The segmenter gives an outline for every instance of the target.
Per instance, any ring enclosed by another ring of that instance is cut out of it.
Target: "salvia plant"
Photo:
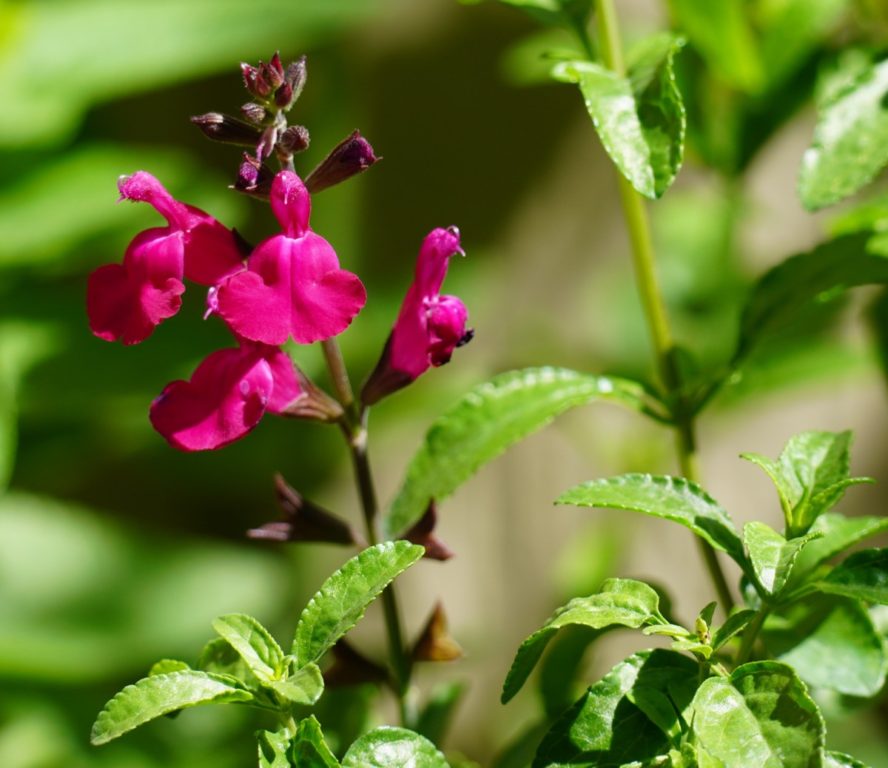
[[[289,118],[306,83],[306,59],[241,65],[249,100],[238,117],[212,112],[191,119],[210,139],[244,148],[233,187],[269,205],[281,229],[254,246],[206,212],[175,199],[148,170],[120,178],[121,198],[150,203],[167,223],[135,235],[120,263],[100,267],[90,276],[87,300],[90,329],[101,339],[138,345],[179,311],[187,280],[206,289],[206,318],[230,330],[231,346],[210,352],[188,380],[169,383],[149,407],[151,424],[180,451],[215,450],[246,437],[265,415],[324,423],[340,430],[352,462],[364,526],[356,526],[305,498],[281,477],[275,479],[283,517],[248,532],[256,540],[334,543],[358,549],[308,600],[285,643],[244,612],[215,619],[214,636],[191,662],[164,659],[112,698],[94,721],[92,743],[104,744],[151,720],[199,705],[232,704],[259,709],[267,717],[257,734],[259,766],[470,766],[469,759],[441,751],[446,728],[461,695],[458,683],[427,694],[412,684],[416,664],[459,659],[442,605],[434,605],[418,637],[405,635],[394,579],[423,559],[447,560],[453,553],[435,534],[438,506],[485,463],[571,408],[602,400],[618,404],[674,433],[678,475],[629,473],[552,491],[556,504],[635,512],[677,523],[695,535],[714,599],[684,621],[674,616],[662,590],[634,578],[613,578],[559,607],[517,648],[500,697],[508,705],[540,665],[543,712],[527,733],[503,750],[495,765],[709,768],[851,768],[864,763],[831,749],[823,712],[879,695],[888,669],[888,549],[857,546],[888,529],[886,516],[845,516],[837,507],[851,486],[872,481],[850,472],[850,432],[804,431],[790,438],[780,456],[741,455],[768,475],[776,494],[764,518],[739,526],[705,489],[698,467],[697,420],[718,395],[729,394],[765,349],[778,356],[811,343],[833,320],[848,288],[888,282],[888,205],[878,198],[833,220],[830,237],[809,252],[792,256],[742,287],[742,300],[716,298],[703,321],[718,324],[728,312],[737,331],[732,348],[700,349],[676,343],[660,286],[646,201],[666,196],[682,165],[686,143],[739,200],[738,182],[768,137],[808,97],[816,100],[817,120],[809,148],[799,160],[799,195],[810,211],[832,205],[865,188],[888,163],[888,62],[880,57],[877,7],[870,26],[845,23],[848,5],[840,0],[671,0],[668,29],[624,47],[614,0],[507,0],[547,27],[546,74],[576,89],[613,166],[654,359],[653,375],[628,377],[550,367],[509,371],[475,387],[433,422],[388,507],[378,505],[368,454],[369,408],[447,361],[473,335],[463,301],[441,292],[450,261],[463,252],[457,227],[434,228],[420,245],[413,277],[376,364],[356,390],[335,338],[353,322],[368,299],[360,277],[344,268],[330,242],[309,224],[313,196],[370,168],[378,159],[368,140],[355,131],[309,173],[297,169],[310,132]],[[348,742],[326,737],[337,713],[315,709],[326,689],[360,690],[389,690],[396,724],[358,730]],[[600,679],[584,679],[583,654],[605,631],[623,627],[648,638],[651,648],[624,658]],[[382,605],[389,658],[374,659],[346,636],[378,597]],[[319,343],[329,372],[329,392],[295,366],[288,348]],[[723,286],[743,281],[730,264],[721,264]],[[883,319],[888,302],[881,293],[870,316]]]

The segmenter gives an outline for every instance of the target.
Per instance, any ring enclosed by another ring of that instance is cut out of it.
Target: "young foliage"
[[[473,389],[436,420],[427,433],[423,444],[410,463],[403,483],[383,523],[386,536],[392,538],[408,529],[422,517],[431,501],[446,498],[484,464],[499,455],[513,444],[546,425],[566,410],[598,400],[618,402],[637,411],[648,412],[650,399],[640,384],[628,380],[584,374],[565,369],[551,368],[536,368],[505,373]]]
[[[418,734],[404,728],[380,727],[362,736],[352,744],[344,756],[342,762],[343,768],[449,768],[444,757],[431,742]]]
[[[673,182],[682,163],[686,123],[684,107],[675,80],[673,58],[685,42],[664,33],[644,41],[631,57],[628,75],[624,77],[597,63],[586,61],[562,62],[552,71],[555,79],[578,84],[587,109],[605,149],[621,173],[640,194],[652,199],[660,198]]]
[[[696,484],[681,478],[643,474],[628,474],[621,476],[590,481],[568,490],[556,500],[556,504],[566,504],[633,511],[673,521],[687,527],[714,547],[726,552],[738,563],[745,564],[745,556],[740,538],[728,513]]]
[[[290,754],[292,758],[292,764],[301,768],[339,768],[340,764],[330,749],[323,735],[320,724],[314,716],[309,716],[299,722],[296,735],[293,739]]]
[[[217,618],[213,623],[213,629],[234,649],[254,675],[264,683],[278,678],[285,663],[283,651],[267,630],[254,618],[241,614],[231,614]]]
[[[421,558],[424,551],[423,547],[404,541],[397,541],[378,544],[365,550],[348,562],[328,579],[303,610],[294,637],[292,651],[300,668],[319,661],[328,650],[357,623],[368,606],[394,578]]]
[[[800,552],[795,564],[792,577],[794,581],[809,574],[825,561],[858,543],[866,539],[888,530],[888,517],[865,516],[849,518],[837,512],[829,512],[819,516],[811,527],[810,533],[820,534],[818,538],[813,540]]]
[[[254,698],[236,679],[227,676],[192,670],[181,670],[147,677],[123,689],[106,704],[93,726],[90,739],[94,745],[104,744],[153,719],[185,708],[211,703],[234,702],[248,702]]]
[[[666,624],[658,609],[659,597],[655,591],[645,583],[630,579],[608,579],[597,594],[587,597],[574,599],[557,611],[542,628],[527,638],[520,646],[506,678],[501,697],[502,702],[506,703],[519,691],[537,663],[546,647],[560,628],[572,625],[580,625],[596,629],[614,626],[623,626],[636,629],[649,624]]]
[[[825,724],[816,705],[790,666],[781,663],[765,661],[746,664],[735,670],[729,678],[710,677],[701,684],[692,702],[688,720],[691,724],[692,739],[700,766],[719,766],[723,768],[748,768],[753,765],[765,768],[816,768],[821,765],[825,734]]]
[[[258,768],[290,768],[290,762],[288,756],[290,745],[289,735],[285,732],[258,731],[257,736]]]
[[[805,207],[814,210],[836,203],[856,192],[872,180],[888,162],[888,108],[885,103],[885,94],[888,89],[888,62],[883,61],[868,67],[842,87],[831,89],[819,107],[819,115],[811,147],[804,153],[799,180],[799,193]]]
[[[766,524],[754,521],[744,525],[744,540],[756,581],[766,594],[773,597],[779,595],[787,584],[796,560],[803,548],[811,541],[817,538],[818,534],[812,533],[788,541]]]

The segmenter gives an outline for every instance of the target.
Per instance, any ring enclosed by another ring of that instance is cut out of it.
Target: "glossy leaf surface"
[[[362,736],[352,744],[343,758],[342,764],[343,768],[449,768],[445,758],[430,741],[416,733],[403,728],[380,727]]]
[[[789,579],[797,557],[802,550],[818,534],[811,534],[788,540],[769,526],[760,522],[749,522],[744,527],[744,539],[751,564],[758,583],[768,595],[776,595],[780,593]]]
[[[880,533],[888,529],[888,517],[876,516],[847,517],[839,513],[830,512],[819,516],[809,531],[813,533],[820,533],[820,537],[810,542],[798,556],[793,574],[794,580],[813,570],[823,562],[857,543]]]
[[[266,629],[254,618],[241,614],[230,614],[214,619],[213,629],[236,650],[250,670],[257,678],[266,682],[278,677],[284,663],[284,655],[278,644]]]

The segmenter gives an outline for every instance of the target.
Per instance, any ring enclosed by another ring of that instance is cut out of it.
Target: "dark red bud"
[[[273,89],[271,85],[265,77],[266,73],[263,68],[268,68],[260,63],[260,67],[254,67],[246,63],[241,63],[241,69],[244,85],[247,91],[253,95],[263,99],[267,97],[272,93]]]
[[[207,137],[215,141],[243,146],[255,146],[262,134],[254,126],[230,116],[219,113],[206,113],[208,114],[190,117],[191,122],[198,126]]]
[[[291,104],[299,98],[307,80],[307,72],[306,57],[303,56],[288,65],[285,75],[285,83],[290,86],[292,92],[291,99]]]
[[[259,124],[263,123],[267,115],[266,109],[262,106],[253,102],[248,102],[241,107],[241,112],[249,121],[258,125]]]
[[[277,89],[284,81],[283,70],[274,67],[273,64],[266,64],[260,61],[260,76],[264,82],[268,84],[270,93]]]
[[[274,54],[269,63],[269,67],[273,70],[276,79],[280,79],[278,85],[284,81],[285,72],[281,60],[279,51],[274,53]]]
[[[247,153],[243,153],[243,161],[239,167],[237,178],[233,186],[236,190],[264,199],[269,197],[275,173],[272,169]]]
[[[437,524],[437,516],[435,500],[431,500],[425,512],[418,522],[404,534],[403,538],[415,544],[422,545],[425,549],[424,557],[442,561],[450,559],[455,553],[434,534],[434,530]]]
[[[364,171],[379,160],[369,142],[356,131],[337,145],[329,154],[308,176],[305,180],[306,187],[310,193],[315,193],[346,180],[351,177]]]
[[[439,662],[457,660],[463,656],[463,652],[460,646],[448,633],[446,617],[442,605],[439,601],[435,606],[423,631],[414,647],[412,656],[415,661],[434,661]]]
[[[282,109],[287,110],[291,107],[293,100],[292,96],[293,94],[292,88],[288,83],[283,83],[278,89],[275,94],[275,104]]]
[[[308,148],[310,139],[308,129],[304,126],[298,125],[294,125],[287,128],[281,135],[278,141],[278,146],[280,150],[289,155],[296,154],[303,151]]]

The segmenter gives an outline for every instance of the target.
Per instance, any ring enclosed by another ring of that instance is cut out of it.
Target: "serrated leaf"
[[[744,540],[757,582],[767,594],[774,596],[779,595],[789,580],[796,559],[802,549],[813,539],[818,538],[819,534],[813,533],[788,540],[764,523],[754,521],[744,525]]]
[[[676,732],[684,711],[690,703],[697,684],[698,664],[689,657],[665,649],[634,654],[618,664],[601,680],[589,688],[577,702],[555,722],[540,744],[533,766],[539,768],[553,766],[617,766],[634,761],[645,761],[663,754],[672,746],[666,732]]]
[[[258,768],[290,768],[288,753],[290,746],[290,736],[285,732],[272,732],[263,730],[257,733],[258,749]]]
[[[821,534],[819,538],[811,542],[798,556],[791,580],[797,581],[825,561],[857,543],[876,535],[888,529],[888,516],[847,517],[839,513],[831,512],[819,516],[812,526],[809,532]]]
[[[342,764],[343,768],[449,768],[444,757],[431,742],[418,734],[403,728],[389,727],[381,727],[367,733],[354,742],[343,757]]]
[[[451,494],[484,464],[504,452],[508,447],[551,422],[556,416],[571,408],[599,400],[618,402],[640,412],[646,410],[646,396],[642,386],[629,380],[587,375],[566,369],[550,368],[534,368],[505,373],[471,390],[434,422],[427,433],[423,444],[409,465],[405,479],[383,522],[386,538],[393,538],[407,530],[421,518],[432,500],[440,501]]]
[[[866,764],[846,754],[834,751],[830,751],[825,754],[825,758],[823,764],[823,768],[870,768]]]
[[[791,667],[775,662],[766,661],[746,664],[735,670],[729,678],[711,677],[701,684],[691,706],[692,738],[696,746],[700,768],[817,768],[821,767],[825,730],[823,719],[816,705]]]
[[[416,725],[416,731],[421,735],[436,744],[442,743],[453,719],[456,709],[467,689],[466,683],[460,682],[449,682],[440,684],[435,687],[420,712]]]
[[[393,579],[421,558],[424,551],[422,547],[405,541],[380,543],[365,550],[347,562],[324,583],[302,612],[295,634],[292,651],[300,667],[319,661],[328,650],[360,620],[369,605]]]
[[[888,109],[884,99],[888,91],[888,62],[883,61],[867,68],[852,83],[832,94],[828,101],[820,105],[818,120],[811,147],[804,153],[799,180],[799,191],[802,202],[810,211],[835,203],[856,192],[873,179],[888,162]]]
[[[659,596],[651,587],[639,581],[628,579],[608,579],[598,593],[588,597],[575,598],[559,609],[540,630],[529,636],[520,646],[504,683],[501,700],[505,704],[519,691],[540,658],[546,646],[561,627],[572,625],[582,625],[596,630],[611,626],[623,626],[637,629],[647,624],[664,621],[658,612]]]
[[[189,665],[183,661],[171,659],[161,659],[152,665],[148,673],[148,677],[174,672],[188,670],[190,669]]]
[[[243,614],[230,614],[214,619],[212,627],[241,657],[249,669],[260,681],[267,682],[280,676],[284,663],[284,654],[280,647],[265,627],[254,618]]]
[[[585,61],[564,62],[557,65],[552,75],[557,79],[578,84],[583,96],[586,107],[605,149],[621,173],[640,194],[653,199],[661,197],[673,182],[682,163],[686,123],[685,110],[676,84],[672,60],[685,41],[667,34],[661,34],[644,41],[630,61],[628,75],[624,77],[596,63]]]
[[[736,367],[764,339],[776,334],[804,308],[813,301],[828,301],[847,289],[857,286],[888,282],[888,258],[868,252],[868,234],[856,234],[837,238],[821,245],[809,252],[791,257],[767,272],[753,287],[742,314],[740,336],[733,363]]]
[[[323,735],[320,724],[314,716],[309,716],[299,722],[297,732],[292,745],[292,765],[302,768],[339,768],[340,764],[330,749]]]
[[[682,478],[644,474],[629,474],[591,481],[571,488],[557,499],[556,504],[566,504],[633,511],[673,521],[685,526],[716,548],[726,552],[739,564],[746,563],[742,545],[729,514],[696,484]]]
[[[721,0],[713,4],[710,0],[673,0],[670,4],[677,18],[679,27],[703,57],[712,70],[722,79],[746,92],[758,92],[765,83],[764,70],[743,0]]]
[[[840,595],[867,602],[882,604],[888,604],[888,549],[874,548],[854,553],[833,569],[825,579],[818,582],[815,586],[822,592]]]
[[[722,626],[715,630],[712,636],[712,645],[713,651],[716,651],[726,644],[729,640],[744,629],[756,615],[756,611],[751,609],[744,609],[731,614],[727,619]]]
[[[238,652],[221,636],[208,642],[203,648],[197,663],[198,669],[215,674],[230,676],[242,681],[249,687],[258,687],[260,682],[246,664]]]
[[[267,685],[282,697],[293,704],[312,705],[317,702],[324,690],[324,681],[319,667],[315,663],[310,663],[296,670],[293,674],[282,680],[272,680]]]
[[[793,605],[784,616],[773,617],[765,625],[764,634],[766,646],[777,658],[793,667],[801,678],[810,685],[854,696],[872,696],[880,690],[885,681],[886,659],[883,641],[869,614],[858,601],[842,598],[829,598],[819,595]]]
[[[91,734],[91,743],[98,745],[106,743],[155,718],[185,708],[209,703],[246,702],[253,698],[249,692],[232,684],[231,678],[200,671],[188,670],[146,677],[120,691],[103,708],[93,726]]]

